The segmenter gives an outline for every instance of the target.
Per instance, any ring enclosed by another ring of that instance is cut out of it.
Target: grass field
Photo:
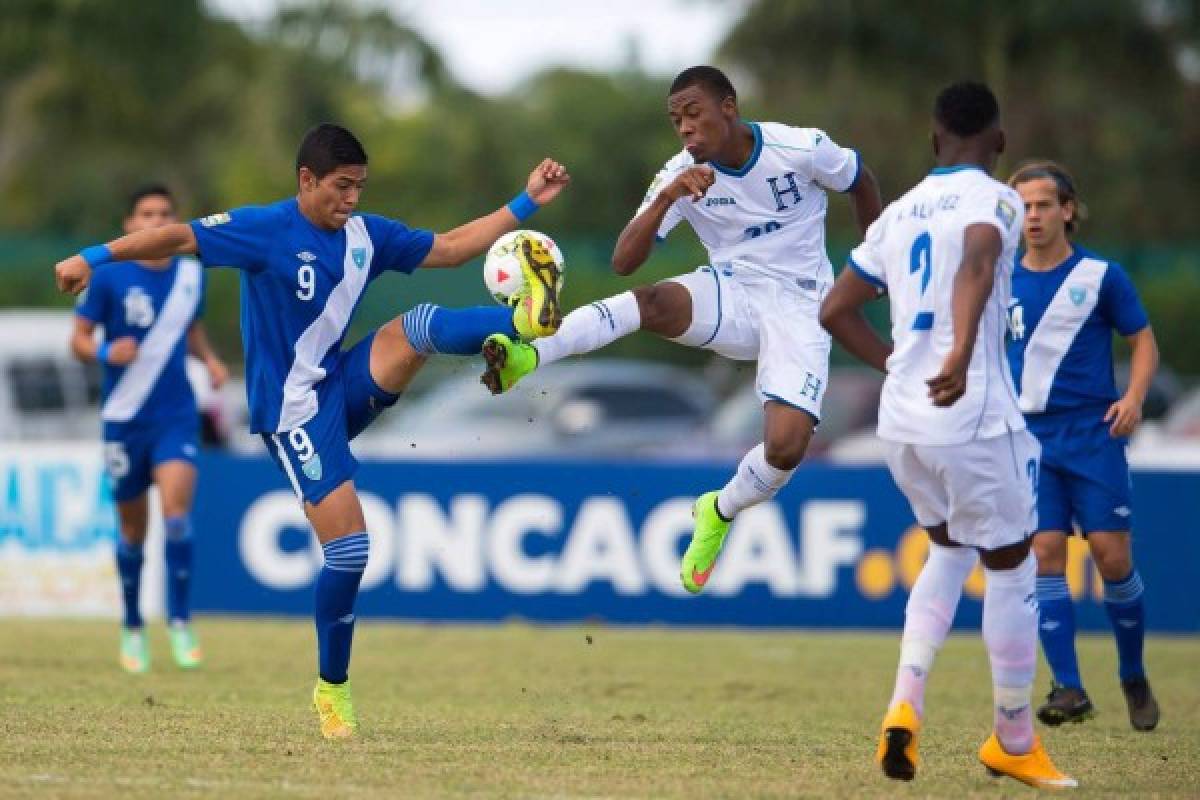
[[[989,779],[974,757],[990,723],[990,680],[982,642],[970,636],[952,639],[939,658],[929,692],[922,770],[911,786],[886,781],[871,762],[879,719],[889,695],[897,649],[895,636],[867,634],[757,633],[604,628],[454,627],[361,624],[352,672],[363,735],[352,742],[321,741],[307,703],[312,681],[311,629],[304,623],[213,620],[199,623],[209,662],[203,672],[182,674],[171,665],[162,628],[152,629],[155,663],[149,676],[127,677],[116,668],[116,628],[106,623],[0,621],[0,795],[28,797],[691,797],[1001,797],[1031,792],[1013,781]],[[1200,639],[1158,639],[1149,644],[1149,663],[1165,718],[1157,733],[1131,732],[1116,681],[1110,640],[1081,640],[1081,657],[1100,716],[1088,724],[1042,734],[1058,764],[1082,781],[1080,796],[1200,796]]]

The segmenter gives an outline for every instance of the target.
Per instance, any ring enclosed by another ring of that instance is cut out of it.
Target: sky
[[[380,0],[375,4],[383,6],[427,37],[438,48],[456,79],[472,89],[486,93],[504,92],[547,65],[568,65],[601,69],[623,66],[633,45],[644,69],[654,74],[672,75],[687,66],[706,62],[747,5],[749,0],[514,0]],[[251,23],[267,18],[279,4],[278,0],[206,0],[208,6],[223,15]]]

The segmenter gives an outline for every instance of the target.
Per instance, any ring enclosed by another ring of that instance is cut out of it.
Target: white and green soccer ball
[[[518,255],[520,237],[527,236],[533,237],[542,244],[551,255],[561,271],[564,265],[562,253],[556,243],[546,234],[532,230],[516,230],[502,236],[493,243],[486,255],[483,269],[485,285],[493,298],[502,305],[509,305],[513,296],[525,286],[525,281]]]

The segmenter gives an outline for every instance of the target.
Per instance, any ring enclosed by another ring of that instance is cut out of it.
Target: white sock
[[[928,558],[912,588],[906,608],[900,658],[894,691],[889,708],[901,702],[910,702],[919,717],[923,715],[923,704],[925,685],[937,652],[944,642],[952,623],[961,595],[963,584],[977,562],[977,554],[973,549],[964,547],[944,547],[931,542]]]
[[[996,735],[1005,751],[1015,756],[1031,752],[1034,736],[1031,706],[1031,697],[1036,665],[1038,611],[1035,598],[1036,560],[1031,552],[1022,564],[1010,570],[986,570],[986,587],[983,616],[983,635],[990,659],[994,689],[994,711]]]
[[[717,507],[720,514],[727,519],[731,519],[742,510],[770,499],[787,483],[795,470],[782,470],[769,465],[765,458],[765,444],[760,443],[743,457],[735,474],[720,492],[717,499]]]
[[[640,310],[633,292],[626,292],[574,310],[566,315],[559,329],[554,335],[535,340],[533,344],[539,355],[539,365],[549,364],[568,356],[592,352],[639,329],[641,325]]]

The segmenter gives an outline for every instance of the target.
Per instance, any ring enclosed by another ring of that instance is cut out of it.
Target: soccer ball
[[[522,237],[535,237],[549,252],[561,271],[564,261],[562,254],[556,243],[546,234],[531,230],[516,230],[499,237],[487,252],[483,269],[485,285],[493,298],[502,305],[510,305],[513,296],[525,286],[525,281],[518,255],[518,250],[521,245]]]

